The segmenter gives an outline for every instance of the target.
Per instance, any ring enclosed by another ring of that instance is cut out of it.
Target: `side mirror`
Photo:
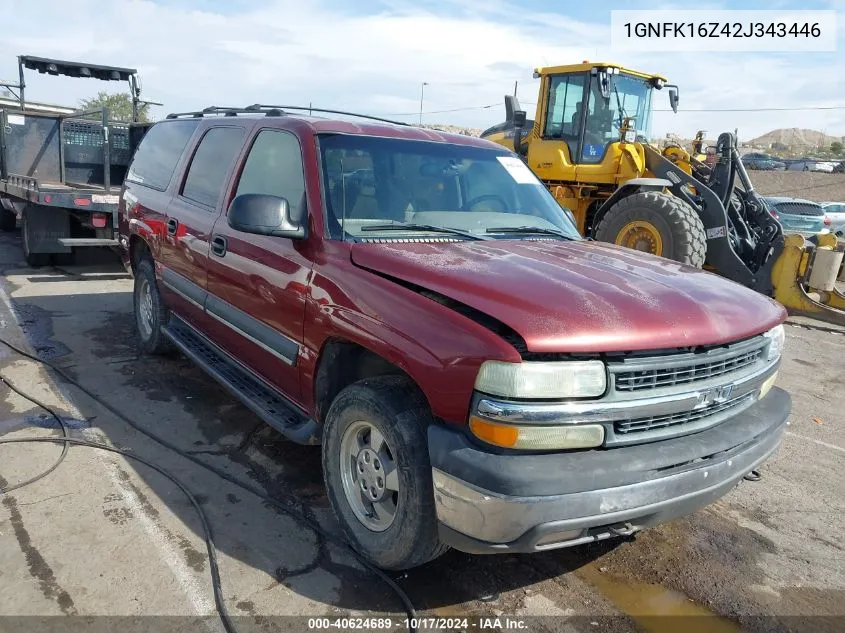
[[[297,239],[305,238],[305,226],[297,219],[291,218],[290,207],[287,200],[276,196],[261,194],[243,194],[236,197],[231,203],[228,210],[227,219],[229,226],[236,230],[247,233]]]
[[[513,124],[515,128],[524,128],[527,120],[527,116],[525,110],[518,110],[513,113]]]
[[[669,92],[668,91],[670,106],[674,112],[672,113],[677,113],[678,106],[679,100],[679,91],[677,86],[668,86]]]

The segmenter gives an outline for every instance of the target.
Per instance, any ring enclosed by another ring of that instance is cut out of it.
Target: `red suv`
[[[568,215],[516,155],[493,142],[359,117],[358,122],[295,114],[277,107],[256,106],[171,115],[148,130],[132,161],[121,196],[121,242],[135,278],[134,304],[140,345],[148,354],[180,349],[268,423],[296,442],[322,445],[324,479],[332,507],[351,542],[377,565],[396,570],[423,564],[452,546],[467,552],[533,552],[624,535],[691,511],[722,496],[767,458],[779,444],[791,406],[789,394],[773,386],[782,356],[784,310],[777,303],[723,278],[655,256],[581,238]]]

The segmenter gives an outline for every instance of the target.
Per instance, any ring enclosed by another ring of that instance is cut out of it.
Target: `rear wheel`
[[[677,197],[656,191],[634,193],[618,201],[604,214],[596,229],[595,236],[597,240],[608,242],[657,255],[699,268],[703,266],[706,254],[706,235],[703,223],[694,209]]]
[[[359,381],[345,388],[335,399],[327,413],[323,436],[323,473],[331,506],[347,537],[356,549],[377,566],[393,570],[407,569],[421,565],[444,553],[448,548],[439,542],[430,462],[427,449],[426,428],[433,421],[427,404],[418,390],[406,377],[383,376]]]
[[[140,260],[136,268],[133,298],[134,310],[139,341],[139,346],[142,352],[153,355],[167,354],[173,351],[174,346],[162,331],[163,326],[167,324],[169,314],[159,294],[152,261],[145,257]]]
[[[11,232],[15,230],[16,226],[17,214],[4,208],[0,207],[0,230],[7,232]]]
[[[22,212],[22,223],[21,228],[23,248],[24,253],[27,264],[32,267],[41,267],[50,265],[51,257],[51,253],[39,253],[30,251],[31,245],[35,237],[31,223],[27,219],[32,209],[28,207]]]

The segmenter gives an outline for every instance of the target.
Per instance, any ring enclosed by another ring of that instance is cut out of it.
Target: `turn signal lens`
[[[470,421],[470,427],[473,433],[480,439],[488,443],[499,446],[510,448],[515,447],[518,440],[519,432],[516,427],[492,423],[473,416]]]
[[[490,444],[506,448],[539,450],[589,448],[602,445],[604,438],[604,428],[600,425],[517,426],[496,423],[473,416],[470,419],[470,428],[475,436]]]

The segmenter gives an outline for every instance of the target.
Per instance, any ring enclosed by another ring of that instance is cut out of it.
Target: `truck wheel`
[[[336,397],[327,414],[323,434],[323,473],[331,506],[344,532],[354,548],[377,566],[389,570],[407,569],[421,565],[443,554],[449,548],[439,542],[430,462],[427,449],[426,429],[433,421],[424,397],[407,378],[395,375],[364,379],[347,387]]]
[[[31,224],[27,222],[29,208],[25,208],[22,214],[22,219],[21,230],[24,255],[27,263],[31,267],[41,267],[50,265],[51,256],[50,253],[35,253],[30,251],[30,244],[33,238]]]
[[[650,253],[699,268],[703,266],[706,254],[706,235],[703,223],[695,210],[682,200],[672,195],[654,191],[634,193],[618,201],[604,214],[596,229],[595,236],[597,240],[607,242]]]
[[[7,232],[11,232],[16,229],[17,214],[4,208],[0,207],[0,230]]]
[[[157,285],[152,261],[148,258],[143,258],[137,265],[134,283],[133,304],[140,349],[144,353],[154,355],[162,355],[173,351],[174,347],[171,342],[161,331],[168,319],[168,312],[160,296]]]
[[[75,263],[76,255],[74,251],[69,252],[71,253],[54,253],[52,256],[52,262],[54,266],[71,266]]]

